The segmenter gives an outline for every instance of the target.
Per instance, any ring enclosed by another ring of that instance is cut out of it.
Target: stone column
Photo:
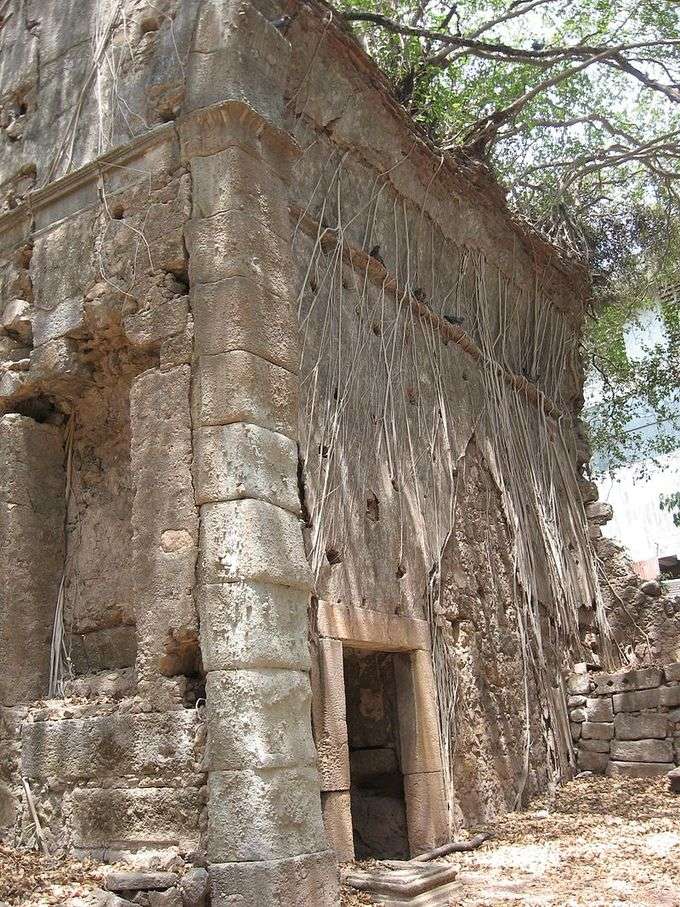
[[[353,828],[352,824],[350,790],[351,785],[343,658],[343,643],[337,639],[320,637],[317,641],[316,656],[312,669],[313,707],[312,713],[314,732],[318,753],[322,795],[322,806],[324,825],[328,840],[340,860],[354,860]]]
[[[136,378],[130,390],[131,466],[135,489],[132,507],[132,549],[137,641],[137,671],[141,691],[152,693],[160,677],[191,673],[197,669],[198,622],[194,599],[194,590],[198,537],[198,516],[192,485],[192,438],[190,408],[190,366],[184,365],[167,370],[151,369]]]
[[[33,701],[47,695],[49,682],[50,649],[55,610],[64,564],[65,479],[62,432],[57,428],[14,413],[0,418],[0,592],[0,705],[11,705]]]
[[[438,728],[436,686],[429,652],[421,649],[394,655],[401,756],[410,850],[412,857],[448,842],[449,831]]]
[[[190,259],[190,297],[195,326],[192,399],[195,491],[200,508],[199,562],[197,580],[201,648],[207,677],[209,825],[208,846],[213,904],[219,907],[237,899],[243,907],[278,905],[321,907],[338,903],[336,864],[323,835],[316,756],[311,733],[307,610],[313,580],[304,553],[297,486],[298,343],[287,189],[295,145],[275,124],[280,115],[290,46],[275,28],[248,3],[217,1],[201,7],[188,74],[188,112],[180,124],[181,149],[193,176],[193,217],[185,232]]]

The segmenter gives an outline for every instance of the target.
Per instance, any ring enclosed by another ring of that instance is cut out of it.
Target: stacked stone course
[[[660,668],[655,667],[610,674],[585,672],[571,674],[568,680],[568,698],[572,736],[577,754],[577,769],[611,776],[650,777],[664,774],[680,763],[680,663],[675,662]]]

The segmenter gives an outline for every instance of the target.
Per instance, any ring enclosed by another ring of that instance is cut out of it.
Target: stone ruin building
[[[582,470],[589,457],[578,418],[583,382],[579,345],[588,293],[587,276],[514,220],[483,165],[436,153],[391,96],[384,78],[329,9],[315,2],[253,0],[12,0],[0,16],[0,271],[1,305],[0,440],[0,833],[6,842],[30,842],[39,822],[45,843],[77,855],[154,867],[176,858],[208,867],[212,905],[336,904],[339,862],[365,857],[409,858],[526,801],[572,771],[575,762],[565,677],[579,659],[606,662],[609,644],[592,546],[602,517]]]

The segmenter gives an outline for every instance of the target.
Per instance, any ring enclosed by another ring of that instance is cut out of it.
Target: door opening
[[[357,859],[406,859],[410,857],[400,747],[394,662],[394,654],[353,648],[345,646],[343,652],[350,773],[350,795],[355,855]]]

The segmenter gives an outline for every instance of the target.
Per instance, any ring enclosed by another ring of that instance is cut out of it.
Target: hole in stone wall
[[[394,662],[394,654],[360,650],[345,646],[343,652],[351,787],[350,792],[355,853],[357,859],[409,859],[409,850],[403,780],[401,768]]]
[[[328,561],[331,565],[340,564],[343,560],[343,556],[339,549],[329,546],[326,550],[326,557]]]

